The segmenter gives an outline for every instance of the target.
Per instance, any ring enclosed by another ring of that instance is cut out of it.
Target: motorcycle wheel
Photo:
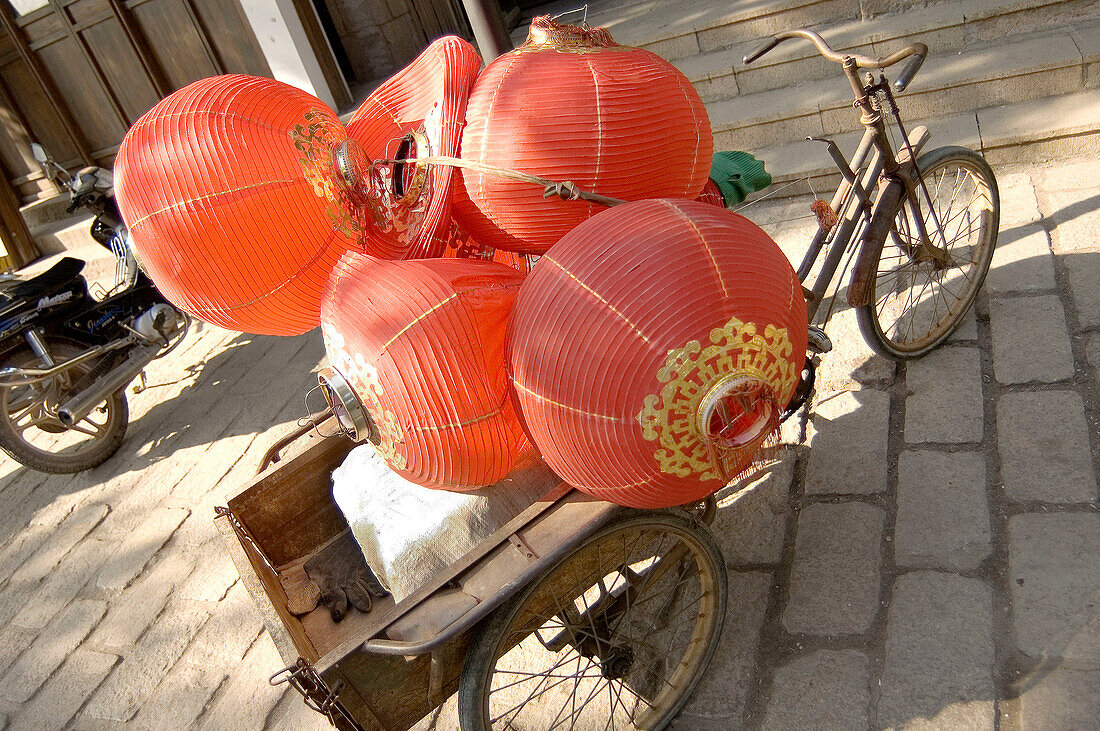
[[[93,367],[87,363],[51,378],[23,386],[0,387],[0,449],[25,466],[47,473],[74,473],[93,468],[106,460],[116,452],[124,439],[128,422],[128,408],[124,388],[114,393],[74,427],[66,428],[57,417],[58,408],[74,394],[73,385]],[[42,368],[43,364],[29,347],[25,346],[9,353],[0,360],[0,367]],[[55,361],[61,362],[81,353],[84,348],[62,340],[46,338],[47,347]]]

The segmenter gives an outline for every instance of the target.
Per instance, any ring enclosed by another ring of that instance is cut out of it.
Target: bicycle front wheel
[[[856,311],[861,331],[873,351],[896,360],[920,357],[941,344],[955,330],[972,305],[984,281],[992,259],[999,228],[999,194],[995,176],[980,154],[964,147],[940,147],[917,158],[921,175],[913,194],[904,197],[878,263],[870,303]],[[927,235],[927,245],[921,239],[919,221]]]

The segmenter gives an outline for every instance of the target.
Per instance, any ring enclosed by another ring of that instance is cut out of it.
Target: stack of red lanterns
[[[135,124],[120,150],[116,170],[120,205],[151,275],[167,297],[200,318],[252,333],[294,334],[321,325],[329,358],[372,421],[371,438],[392,469],[424,486],[465,491],[505,478],[529,439],[558,474],[581,490],[624,505],[654,507],[682,504],[708,495],[749,465],[795,391],[806,349],[806,319],[801,287],[782,252],[758,227],[728,211],[706,186],[713,144],[705,107],[685,77],[653,53],[616,44],[604,28],[576,28],[538,17],[525,44],[482,69],[472,46],[456,38],[441,39],[369,97],[344,128],[320,101],[275,81],[236,76],[202,80],[166,98]],[[507,171],[571,183],[588,192],[632,202],[614,207],[551,198]],[[543,255],[530,274],[527,254]]]

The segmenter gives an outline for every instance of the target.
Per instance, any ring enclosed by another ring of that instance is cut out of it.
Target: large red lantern
[[[519,291],[508,348],[515,389],[527,431],[549,465],[567,482],[601,499],[636,507],[668,507],[699,499],[716,490],[749,466],[793,395],[804,361],[807,338],[806,308],[800,283],[780,249],[763,231],[742,216],[696,201],[651,200],[617,206],[579,225],[540,259]]]
[[[374,160],[433,155],[457,157],[468,97],[481,66],[481,58],[468,42],[454,36],[437,39],[407,67],[386,81],[367,98],[347,123],[348,135],[362,146],[366,156]],[[390,247],[378,253],[389,258],[406,258],[440,256],[450,233],[451,184],[455,169],[449,166],[419,167],[411,165],[398,169],[400,194],[410,205],[424,208],[424,218],[416,227],[407,231]]]
[[[512,402],[505,363],[505,336],[515,297],[524,276],[511,267],[488,261],[449,259],[387,261],[351,252],[337,264],[322,310],[322,330],[330,363],[344,376],[377,428],[378,450],[390,467],[409,480],[423,486],[462,491],[493,483],[507,476],[526,441]]]
[[[179,307],[204,320],[223,327],[251,333],[289,335],[305,332],[318,324],[321,295],[331,268],[364,232],[361,219],[335,169],[332,150],[345,140],[345,131],[335,114],[314,96],[272,79],[229,74],[196,81],[163,99],[138,120],[126,135],[115,160],[116,199],[144,266],[163,294]]]
[[[586,28],[557,24],[546,16],[534,19],[527,41],[517,49],[494,60],[479,76],[469,99],[461,148],[461,158],[559,181],[571,181],[584,190],[623,200],[664,197],[693,199],[701,193],[710,171],[713,141],[705,107],[689,81],[675,67],[647,50],[617,45],[605,28]],[[465,169],[455,193],[454,217],[477,241],[499,249],[541,254],[579,223],[602,210],[599,205],[544,198],[540,187]]]

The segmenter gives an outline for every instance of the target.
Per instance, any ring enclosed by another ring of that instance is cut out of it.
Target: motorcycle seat
[[[44,272],[28,280],[9,286],[5,292],[12,302],[36,298],[66,285],[79,275],[85,266],[85,261],[70,257],[65,257]]]

